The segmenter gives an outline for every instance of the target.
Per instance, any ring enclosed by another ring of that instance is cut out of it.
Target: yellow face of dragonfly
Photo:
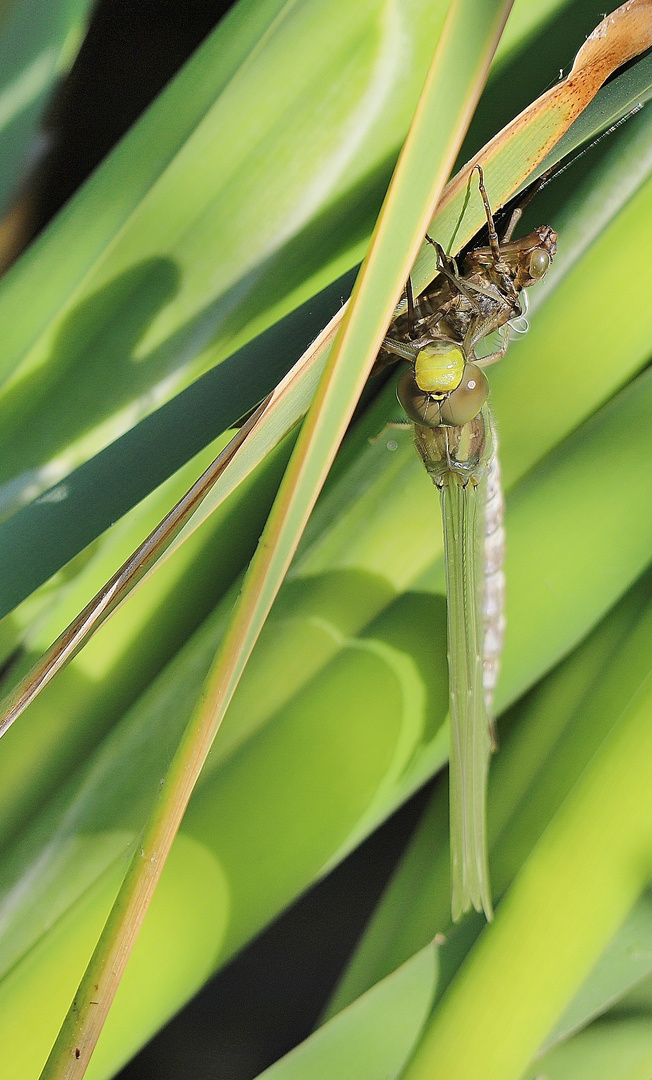
[[[420,349],[415,361],[414,375],[418,388],[424,392],[437,396],[444,396],[457,389],[462,379],[465,364],[465,360],[462,350],[457,344],[443,341],[427,345]]]

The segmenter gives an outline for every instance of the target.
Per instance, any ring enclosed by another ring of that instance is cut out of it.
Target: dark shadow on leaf
[[[348,265],[351,250],[369,234],[389,177],[392,162],[388,159],[265,260],[205,307],[148,354],[136,357],[137,346],[158,314],[173,300],[180,287],[180,269],[168,258],[151,258],[137,264],[80,302],[59,327],[49,360],[10,388],[0,397],[0,517],[6,516],[51,485],[52,478],[44,482],[40,470],[99,425],[113,419],[116,431],[103,433],[89,443],[90,456],[203,373],[218,360],[308,298]],[[80,464],[76,454],[70,467]]]
[[[424,742],[428,743],[440,728],[448,713],[448,681],[446,615],[446,601],[444,596],[430,593],[408,592],[396,598],[365,630],[364,636],[382,640],[393,647],[409,655],[417,666],[426,694],[426,703],[424,729]]]
[[[5,482],[42,466],[94,427],[156,385],[168,372],[162,364],[135,362],[134,353],[139,341],[159,311],[173,298],[179,287],[179,271],[170,259],[153,258],[136,265],[81,302],[65,319],[56,337],[49,361],[16,383],[0,398],[0,480]],[[150,410],[141,400],[137,407],[141,415]]]

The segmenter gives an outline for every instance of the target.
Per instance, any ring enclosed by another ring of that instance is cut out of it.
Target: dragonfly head
[[[444,395],[438,395],[425,391],[418,385],[415,375],[415,370],[411,368],[404,372],[397,386],[397,394],[399,402],[410,419],[421,426],[430,428],[463,426],[478,415],[487,398],[489,390],[488,381],[483,371],[473,363],[465,363],[460,381],[453,391]]]

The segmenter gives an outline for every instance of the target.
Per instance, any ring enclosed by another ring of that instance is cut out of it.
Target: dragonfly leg
[[[489,201],[484,182],[484,173],[481,165],[477,164],[473,167],[478,171],[479,179],[479,189],[485,208],[489,238],[489,242],[496,264],[502,263],[499,239],[497,234]]]
[[[486,216],[490,247],[494,260],[494,269],[502,278],[502,288],[506,295],[516,297],[516,292],[506,264],[502,256],[501,247],[497,233],[484,181],[484,174],[481,164],[476,164],[473,169],[478,171],[479,181],[479,189],[483,202]],[[515,221],[509,223],[512,229],[518,221],[518,215]]]
[[[425,240],[434,247],[437,254],[437,263],[439,271],[445,273],[450,280],[457,282],[460,276],[456,261],[453,257],[447,255],[442,246],[427,233],[425,233]]]
[[[411,430],[413,427],[413,423],[407,419],[405,420],[387,421],[380,432],[375,436],[369,437],[368,441],[370,445],[375,445],[384,439],[391,430]]]
[[[459,293],[467,299],[475,308],[479,309],[478,296],[486,297],[495,304],[500,302],[506,311],[517,302],[516,295],[510,282],[510,297],[511,303],[507,302],[497,289],[484,288],[474,282],[464,280],[457,274],[452,272],[443,264],[442,260],[453,264],[457,273],[457,268],[453,260],[448,259],[439,243],[426,234],[426,239],[438,252],[438,271],[450,281]]]
[[[509,336],[509,327],[524,314],[520,298],[517,294],[507,300],[498,291],[494,292],[483,290],[478,287],[478,291],[487,297],[492,303],[494,311],[488,315],[479,310],[471,318],[464,337],[463,348],[466,356],[475,357],[475,345],[495,329],[499,329],[502,336],[500,349],[491,354],[494,360],[500,359],[505,353]],[[469,283],[472,288],[477,287]]]
[[[523,209],[521,206],[517,206],[514,210],[511,215],[506,229],[501,240],[501,244],[505,244],[509,242],[516,226],[522,217]]]
[[[418,355],[419,350],[419,346],[413,342],[401,341],[387,337],[383,339],[383,348],[395,356],[398,356],[414,364]]]
[[[488,295],[495,299],[494,295],[471,283],[463,282],[457,271],[457,267],[454,261],[448,258],[439,243],[426,234],[425,239],[435,248],[438,258],[438,272],[444,276],[454,286],[457,291],[476,307],[478,306],[477,301],[474,294]],[[448,268],[451,264],[454,268],[454,271]]]
[[[515,228],[522,216],[524,210],[539,190],[546,184],[553,174],[555,166],[541,176],[525,190],[521,199],[512,212],[508,222],[507,227],[501,240],[501,244],[505,244],[510,241]]]
[[[474,358],[474,362],[479,368],[484,368],[500,360],[506,353],[509,341],[509,328],[500,328],[500,333],[502,338],[502,342],[499,349],[480,358]]]
[[[407,307],[407,312],[408,334],[410,338],[414,337],[415,320],[414,299],[411,278],[408,276],[405,287],[405,291]]]

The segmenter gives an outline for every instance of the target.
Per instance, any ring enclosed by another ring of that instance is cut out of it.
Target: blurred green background
[[[210,37],[226,5],[129,0],[42,5],[17,1],[0,9],[7,35],[0,43],[21,66],[7,71],[0,191],[10,212],[0,233],[5,265],[28,249],[4,281],[0,308],[7,330],[0,361],[7,380],[1,404],[3,546],[24,572],[29,531],[42,545],[34,579],[11,577],[7,553],[0,641],[8,681],[24,669],[199,471],[200,459],[190,463],[99,541],[87,542],[201,448],[201,464],[210,460],[222,427],[177,435],[179,458],[159,476],[163,410],[197,386],[197,378],[353,266],[362,255],[428,60],[424,41],[441,23],[444,4],[383,4],[377,28],[373,4],[317,23],[328,60],[322,113],[308,93],[313,59],[261,102],[264,73],[252,87],[252,156],[229,159],[231,126],[247,127],[229,100],[239,65],[278,15],[301,17],[302,5],[249,4],[240,28]],[[255,814],[242,805],[243,827],[270,893],[251,896],[223,951],[234,960],[118,1074],[125,1080],[252,1078],[310,1033],[353,955],[336,1001],[346,1004],[427,944],[436,929],[447,884],[423,868],[447,859],[441,827],[446,778],[422,782],[445,762],[445,667],[437,508],[405,434],[394,457],[370,441],[394,413],[393,391],[372,384],[312,524],[260,658],[217,744],[206,782],[190,813],[186,842],[210,845],[215,811],[233,796],[239,773],[287,760],[288,788],[317,805],[315,835],[296,837],[297,862],[276,882]],[[620,507],[616,434],[648,407],[644,375],[625,402],[619,391],[647,365],[652,343],[647,278],[650,127],[645,110],[538,196],[523,227],[549,220],[564,238],[549,295],[532,293],[533,327],[492,378],[508,483],[516,487],[510,505],[510,625],[519,628],[509,643],[499,705],[508,707],[502,761],[519,760],[518,735],[548,695],[591,698],[587,685],[641,615],[650,592],[644,575],[604,624],[598,622],[644,571],[652,553],[647,519],[634,483],[631,520],[619,532],[608,524]],[[184,655],[199,671],[251,552],[290,450],[289,439],[140,595],[29,712],[29,736],[11,732],[1,773],[0,837],[7,846],[7,880],[64,816],[69,780],[135,702],[165,701]],[[517,7],[460,157],[461,163],[568,68],[578,47],[603,14],[597,2],[523,3]],[[590,1006],[578,1006],[579,1026],[607,1013],[533,1069],[563,1080],[628,1047],[636,1060],[622,1080],[648,1077],[648,1048],[637,1024],[649,1021],[645,963],[633,973],[624,962]],[[531,750],[545,777],[530,773],[506,799],[519,809],[511,835],[505,802],[495,812],[508,836],[495,862],[502,890],[558,806],[544,782],[563,773],[565,747],[558,718]],[[361,791],[344,776],[327,826],[329,787],[296,779],[295,761],[327,754],[302,734],[301,707],[317,731],[337,712],[346,678],[359,679],[360,699],[350,705],[352,772],[360,771]],[[125,469],[141,473],[133,492],[101,457],[149,421],[155,450],[147,460],[148,434],[124,453]],[[218,963],[210,933],[191,956],[178,1002],[192,994]],[[75,522],[57,516],[84,468],[91,469],[99,510],[84,506]],[[650,917],[642,900],[621,956],[650,954]],[[446,983],[480,928],[473,920],[452,937],[442,961]],[[589,445],[600,444],[607,460],[582,506],[570,472],[589,473]],[[120,785],[107,813],[119,847],[142,808],[138,800],[122,815]],[[230,172],[220,183],[233,217],[215,226],[211,201],[222,150]],[[19,921],[3,957],[5,972],[35,932]],[[249,879],[237,876],[238,825],[221,839],[244,896]],[[315,135],[303,161],[293,143],[294,125]],[[646,474],[646,448],[627,434],[627,453]],[[350,848],[418,787],[419,792],[349,855]],[[274,159],[267,204],[260,188],[265,150]],[[180,78],[133,130],[134,122],[179,69]],[[159,1022],[148,1018],[124,1043],[136,1047]],[[570,525],[557,551],[556,497]],[[75,881],[55,902],[55,917],[76,900]],[[132,129],[112,158],[72,197],[121,136]],[[395,866],[400,868],[374,917],[368,922]],[[83,829],[103,829],[101,805]],[[211,110],[220,91],[227,101],[217,121]],[[63,569],[30,597],[32,587],[64,563]],[[297,901],[289,904],[329,867],[336,867]],[[272,703],[258,709],[259,685]],[[613,395],[613,416],[598,411]],[[223,427],[247,410],[240,403]]]

